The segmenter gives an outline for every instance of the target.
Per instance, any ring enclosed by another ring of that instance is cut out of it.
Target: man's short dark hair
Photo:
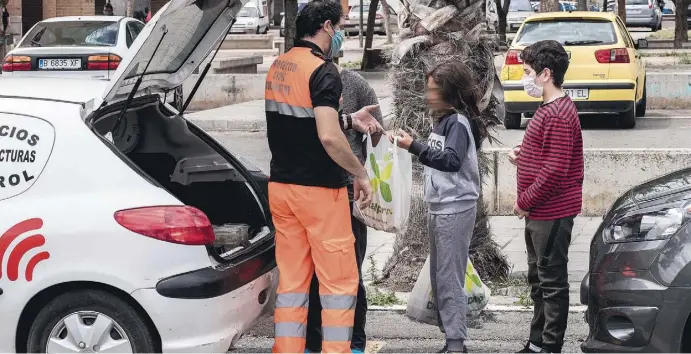
[[[329,0],[314,0],[307,3],[299,13],[296,20],[296,38],[302,39],[306,37],[313,37],[328,19],[334,26],[339,23],[343,14],[343,10],[339,1]]]
[[[550,69],[553,79],[554,86],[561,87],[563,83],[565,74],[569,65],[569,58],[568,54],[559,42],[552,40],[543,40],[535,43],[525,48],[521,55],[523,62],[529,65],[539,74],[545,69]]]

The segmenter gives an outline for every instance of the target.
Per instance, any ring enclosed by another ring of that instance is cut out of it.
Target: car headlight
[[[248,21],[247,24],[251,26],[254,25],[254,21],[252,20]]]
[[[617,215],[613,217],[609,225],[603,228],[603,236],[606,243],[617,243],[660,240],[667,239],[674,235],[690,218],[688,202],[682,205],[675,205],[665,204],[658,206],[641,210],[637,210],[621,215]]]

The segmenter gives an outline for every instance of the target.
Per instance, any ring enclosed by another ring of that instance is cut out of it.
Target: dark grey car
[[[606,214],[591,243],[589,270],[581,285],[581,302],[587,306],[586,319],[589,325],[589,336],[580,348],[585,352],[691,352],[691,346],[691,222],[691,169],[684,169],[634,187],[617,200]]]

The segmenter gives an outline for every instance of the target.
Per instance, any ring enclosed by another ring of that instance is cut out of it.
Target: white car
[[[133,18],[117,16],[83,16],[81,17],[57,17],[39,22],[26,34],[18,44],[4,59],[2,69],[2,77],[43,77],[82,78],[110,80],[133,43],[144,27],[144,23]],[[183,108],[183,91],[181,85],[166,96],[166,100],[174,105],[179,111]]]
[[[28,31],[17,45],[4,59],[2,72],[3,77],[54,76],[66,78],[110,79],[127,53],[130,47],[146,24],[133,18],[113,16],[86,16],[84,17],[56,17],[39,22]]]
[[[239,13],[236,22],[231,29],[231,33],[235,33],[244,34],[248,33],[253,34],[267,34],[270,26],[268,17],[264,14],[261,11],[257,6],[251,5],[246,5]]]
[[[172,0],[153,17],[132,45],[132,54],[125,57],[110,81],[55,78],[4,78],[0,80],[0,205],[0,346],[1,353],[20,352],[145,352],[226,352],[260,317],[272,311],[277,277],[274,253],[274,232],[267,204],[267,176],[225,148],[160,98],[162,93],[182,83],[225,36],[245,0],[192,1]]]

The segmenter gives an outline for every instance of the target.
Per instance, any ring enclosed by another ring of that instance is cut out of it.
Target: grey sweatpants
[[[473,208],[460,213],[443,215],[429,214],[430,257],[430,276],[440,324],[446,336],[447,350],[460,352],[467,337],[467,326],[466,322],[467,306],[467,298],[464,291],[465,273],[467,265],[470,242],[474,228],[477,208]]]

